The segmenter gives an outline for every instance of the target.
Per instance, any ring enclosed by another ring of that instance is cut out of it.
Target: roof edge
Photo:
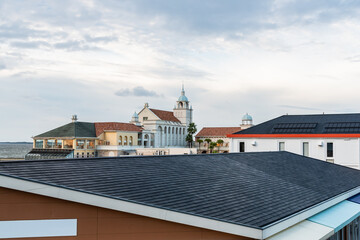
[[[360,186],[349,190],[348,191],[326,200],[322,202],[296,213],[269,225],[263,228],[263,234],[262,239],[265,239],[279,232],[300,222],[314,215],[323,211],[328,208],[333,206],[349,198],[350,197],[360,193]]]
[[[235,224],[207,218],[183,213],[141,204],[107,197],[86,192],[78,191],[62,187],[41,183],[17,177],[0,174],[0,187],[2,187],[34,194],[51,197],[64,200],[110,209],[124,212],[163,220],[211,230],[257,239],[261,239],[263,234],[263,230]]]
[[[337,134],[331,133],[323,134],[251,134],[239,133],[237,134],[228,134],[227,137],[230,138],[280,138],[360,138],[360,134],[356,133],[350,134],[352,133],[344,134]]]

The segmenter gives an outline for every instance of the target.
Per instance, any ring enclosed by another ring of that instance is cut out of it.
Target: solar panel
[[[276,123],[272,130],[272,133],[312,133],[315,129],[317,125],[317,123],[278,123],[277,125]]]
[[[341,122],[333,123],[335,122],[330,122],[326,124],[325,123],[324,132],[325,133],[360,133],[360,122]]]

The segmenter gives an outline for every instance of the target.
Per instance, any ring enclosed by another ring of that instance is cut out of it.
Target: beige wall
[[[147,117],[149,121],[150,120],[160,120],[160,118],[155,115],[152,111],[147,108],[144,108],[139,114],[139,122],[143,122],[143,117]]]
[[[17,240],[115,240],[119,239],[124,240],[249,240],[251,239],[238,236],[170,222],[112,210],[57,199],[4,188],[0,188],[0,221],[19,220],[67,219],[77,219],[77,236],[73,237],[65,237],[17,238]]]
[[[122,131],[107,131],[103,133],[98,137],[102,140],[110,142],[109,143],[109,145],[119,145],[119,140],[121,135],[122,139],[122,141],[121,145],[125,145],[124,144],[125,137],[127,137],[127,146],[129,146],[129,141],[131,136],[133,140],[132,142],[132,146],[137,146],[138,144],[138,132]]]

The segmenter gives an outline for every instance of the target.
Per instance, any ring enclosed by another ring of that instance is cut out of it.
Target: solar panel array
[[[325,123],[324,132],[325,133],[360,133],[360,122],[330,122],[326,124]]]
[[[317,125],[317,123],[278,123],[277,125],[276,123],[272,130],[272,133],[313,133]]]

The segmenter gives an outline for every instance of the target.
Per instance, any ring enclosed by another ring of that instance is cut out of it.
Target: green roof
[[[36,138],[38,137],[45,138],[71,137],[77,138],[84,137],[90,137],[95,138],[96,136],[95,126],[94,123],[82,122],[74,122],[67,124],[49,131],[36,136],[34,137]]]

